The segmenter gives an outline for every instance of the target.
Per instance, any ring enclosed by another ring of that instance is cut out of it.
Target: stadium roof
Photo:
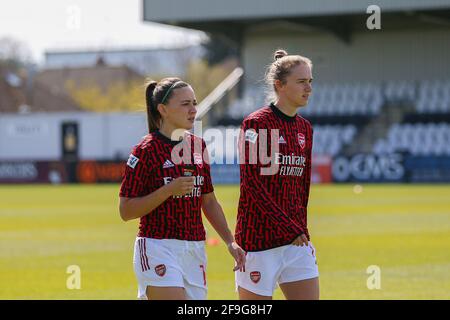
[[[371,0],[316,0],[312,1],[284,0],[280,2],[271,0],[230,0],[226,1],[194,0],[187,1],[181,0],[143,0],[143,20],[176,25],[182,25],[186,23],[213,21],[229,21],[247,19],[302,17],[323,16],[353,14],[365,14],[368,7],[374,4],[378,5],[383,12],[393,12],[425,10],[437,10],[450,9],[450,0],[379,0],[375,2]]]
[[[316,0],[312,1],[292,0],[285,0],[278,2],[271,0],[231,0],[227,1],[193,0],[189,1],[177,0],[143,0],[143,20],[198,30],[224,36],[239,46],[242,42],[242,38],[245,32],[253,30],[264,29],[272,24],[282,25],[291,30],[303,31],[307,33],[312,31],[331,33],[346,43],[351,43],[353,33],[357,31],[366,30],[366,21],[369,16],[367,12],[368,7],[373,5],[373,0]],[[423,30],[429,28],[450,28],[450,0],[378,0],[376,4],[381,8],[382,30],[418,29]]]

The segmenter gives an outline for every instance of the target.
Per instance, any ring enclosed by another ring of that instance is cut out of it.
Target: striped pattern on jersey
[[[277,162],[279,164],[273,175],[261,175],[261,168],[268,168],[271,164],[263,165],[260,157],[255,158],[258,153],[261,135],[241,135],[239,145],[241,154],[245,156],[245,162],[240,164],[240,176],[241,180],[237,222],[235,236],[239,245],[246,251],[258,251],[270,249],[291,243],[296,237],[303,233],[309,238],[307,226],[307,208],[310,186],[311,172],[312,126],[308,121],[300,116],[290,117],[284,114],[272,104],[251,114],[244,120],[241,129],[245,132],[249,129],[257,133],[262,129],[267,129],[267,155],[273,153],[271,141],[273,132],[271,129],[279,129]],[[251,159],[258,159],[253,163]]]
[[[130,198],[146,196],[178,177],[182,177],[186,164],[175,164],[171,156],[174,147],[179,147],[183,144],[191,144],[190,155],[191,163],[195,165],[193,174],[195,178],[195,187],[193,193],[180,197],[171,197],[154,210],[140,219],[138,237],[143,237],[159,239],[175,239],[193,241],[200,241],[205,239],[205,233],[201,213],[201,195],[213,191],[209,162],[205,157],[207,156],[206,145],[202,139],[190,134],[184,137],[183,142],[174,142],[157,132],[146,135],[139,144],[134,147],[127,163],[119,195]]]

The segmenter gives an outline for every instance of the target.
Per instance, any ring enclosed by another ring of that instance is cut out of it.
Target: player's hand
[[[232,271],[235,271],[239,270],[245,272],[246,252],[234,241],[228,245],[228,250],[235,260],[235,264],[236,264]]]
[[[195,177],[179,177],[175,179],[169,184],[171,188],[171,195],[174,196],[180,196],[188,194],[193,191],[194,185]]]
[[[305,234],[302,234],[296,238],[292,243],[293,245],[300,246],[304,246],[302,245],[308,246],[309,244],[309,242]]]

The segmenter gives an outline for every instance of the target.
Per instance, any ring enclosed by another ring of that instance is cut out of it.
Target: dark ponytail
[[[188,86],[188,84],[182,81],[178,78],[165,78],[158,83],[155,81],[151,81],[147,82],[146,87],[146,94],[145,92],[146,99],[147,113],[149,133],[155,132],[159,129],[162,118],[157,108],[160,103],[167,104],[172,96],[174,90],[180,88]]]
[[[159,127],[159,123],[161,119],[161,115],[157,109],[157,105],[155,104],[154,93],[157,83],[156,81],[151,81],[147,83],[146,90],[146,98],[147,114],[149,133],[156,131]]]

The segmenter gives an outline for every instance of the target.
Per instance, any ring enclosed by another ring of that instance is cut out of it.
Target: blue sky
[[[0,0],[0,38],[7,37],[13,38],[22,42],[30,49],[33,59],[39,63],[43,62],[43,54],[45,50],[76,50],[118,48],[135,48],[180,45],[199,42],[204,37],[203,33],[179,28],[166,26],[142,21],[142,0],[19,0]]]

